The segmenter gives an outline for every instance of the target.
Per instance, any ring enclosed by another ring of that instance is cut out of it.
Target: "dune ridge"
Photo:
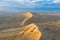
[[[39,31],[39,30],[35,23],[27,24],[29,25],[24,26],[25,22],[33,16],[30,12],[25,13],[27,14],[23,14],[26,18],[27,16],[26,20],[23,20],[21,24],[23,27],[16,28],[12,29],[8,29],[0,31],[0,40],[39,40],[41,36],[41,31]]]
[[[23,16],[26,17],[21,23],[20,25],[23,26],[25,25],[25,22],[33,16],[33,14],[29,12],[25,13],[24,12]]]
[[[37,26],[33,23],[32,23],[28,25],[23,28],[20,28],[20,31],[19,28],[14,29],[14,31],[10,29],[8,30],[10,31],[6,30],[0,31],[0,40],[18,40],[16,39],[21,40],[26,40],[24,39],[29,40],[39,40],[41,36],[41,32],[39,31]],[[5,33],[5,31],[6,31],[6,32]],[[4,33],[3,34],[3,32],[4,32]]]

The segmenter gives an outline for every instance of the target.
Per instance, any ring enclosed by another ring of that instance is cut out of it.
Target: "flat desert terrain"
[[[20,40],[20,38],[21,38],[21,40],[25,40],[24,38],[26,38],[26,40],[32,40],[33,37],[34,40],[60,40],[60,15],[57,14],[57,15],[55,14],[52,15],[52,14],[49,14],[48,15],[44,13],[44,15],[42,13],[25,12],[25,13],[8,13],[8,14],[6,13],[6,14],[0,14],[0,40]],[[33,27],[35,27],[35,26],[33,26],[32,28],[29,28],[29,31],[28,30],[27,31],[25,29],[29,25],[33,23],[34,25],[36,25],[36,27],[37,29],[35,30],[35,28],[33,28]],[[21,32],[23,35],[24,33],[29,33],[22,36],[21,36]],[[31,33],[31,29],[34,31]],[[39,35],[36,35],[35,32]],[[36,32],[36,30],[38,30],[38,32]],[[31,35],[33,36],[31,37]],[[23,37],[22,39],[21,37]],[[28,36],[28,35],[30,35]],[[39,36],[37,37],[37,36]],[[29,15],[29,16],[28,15]],[[37,27],[38,27],[38,28]],[[17,34],[18,34],[18,35]],[[20,34],[20,35],[19,34]]]

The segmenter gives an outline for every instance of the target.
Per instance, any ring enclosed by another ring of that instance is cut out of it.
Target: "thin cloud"
[[[49,4],[56,3],[60,3],[60,1],[58,0],[0,0],[0,11],[1,9],[5,10],[3,9],[13,10],[11,9],[18,10],[25,9],[29,9],[33,8],[31,9],[36,8],[42,8],[40,7],[45,8],[43,7],[48,8],[46,7],[50,8],[55,7],[57,6],[53,6],[49,5]],[[46,4],[48,4],[48,5],[49,6],[45,5]]]
[[[53,3],[60,3],[60,0],[53,0]]]
[[[0,2],[0,6],[7,6],[9,4],[6,2]]]

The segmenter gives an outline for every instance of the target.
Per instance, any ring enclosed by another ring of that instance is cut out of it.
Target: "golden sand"
[[[28,40],[39,40],[41,36],[41,33],[36,25],[32,23],[33,24],[31,24],[27,26],[26,27],[26,31],[25,31],[23,36],[26,38],[28,38]]]
[[[28,12],[22,15],[25,17],[26,17],[21,23],[20,25],[23,26],[25,25],[26,21],[30,19],[33,15],[32,13]]]
[[[0,40],[39,40],[41,36],[41,33],[38,28],[34,23],[32,23],[28,25],[22,28],[23,27],[19,28],[13,29],[4,30],[2,34],[2,31],[0,31]],[[8,30],[9,30],[9,31],[8,32]],[[2,37],[1,38],[1,36],[2,36]],[[4,36],[4,37],[3,38],[3,36]]]
[[[60,26],[60,20],[53,22],[50,23],[53,25]]]
[[[30,12],[28,12],[22,15],[26,16],[24,17],[31,18],[33,16]]]

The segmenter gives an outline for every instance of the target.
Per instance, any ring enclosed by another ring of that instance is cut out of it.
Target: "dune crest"
[[[30,18],[34,15],[33,14],[29,12],[26,13],[22,15],[26,16],[24,17]]]
[[[22,40],[26,39],[27,40],[39,40],[41,36],[41,33],[38,28],[34,23],[32,23],[26,26],[25,27],[25,31],[20,32],[20,33],[18,34],[23,36],[22,39]]]
[[[32,23],[28,25],[25,26],[26,21],[32,17],[34,15],[32,13],[28,12],[22,15],[26,17],[23,21],[22,20],[21,26],[24,26],[22,27],[11,29],[0,31],[0,40],[39,40],[41,36],[41,33],[36,25],[37,24]]]
[[[34,15],[32,13],[28,12],[22,15],[26,17],[23,21],[22,21],[20,25],[23,26],[24,26],[24,25],[28,19],[29,19]]]

